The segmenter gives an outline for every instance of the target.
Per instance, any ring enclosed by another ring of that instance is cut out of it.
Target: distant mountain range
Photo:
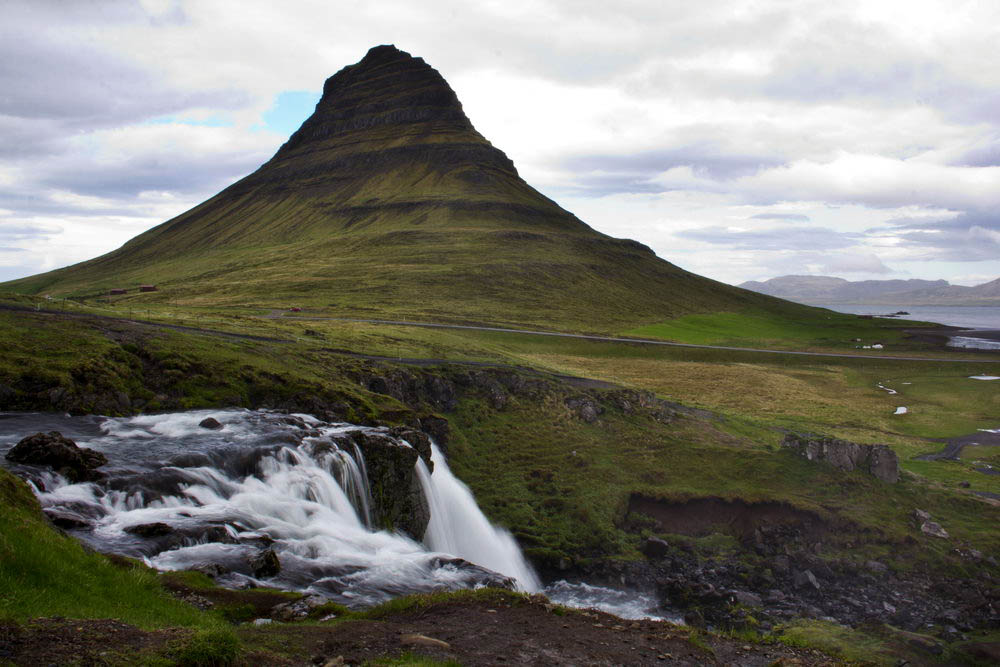
[[[970,287],[953,285],[944,280],[881,280],[849,281],[840,278],[823,276],[786,275],[763,281],[749,281],[742,283],[739,287],[761,293],[811,305],[833,305],[840,304],[929,306],[933,305],[990,306],[1000,306],[1000,278],[986,283]]]

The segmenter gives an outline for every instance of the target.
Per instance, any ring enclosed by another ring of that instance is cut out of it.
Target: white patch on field
[[[903,406],[899,406],[901,407],[897,407],[894,413],[896,415],[907,414],[908,412],[908,408]]]
[[[1000,376],[982,375],[977,375],[973,376],[969,376],[969,379],[981,380],[985,381],[1000,380]]]
[[[890,395],[894,395],[898,393],[896,390],[887,387],[880,383],[876,385],[878,386],[877,387],[888,392]]]

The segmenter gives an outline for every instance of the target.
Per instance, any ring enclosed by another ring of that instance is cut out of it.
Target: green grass
[[[40,616],[64,616],[70,618],[115,618],[147,629],[174,626],[180,626],[216,630],[223,625],[220,620],[172,598],[164,591],[155,572],[139,564],[129,565],[114,564],[102,555],[87,550],[76,540],[56,532],[43,517],[37,502],[26,485],[5,470],[0,470],[0,584],[0,616],[21,621]]]
[[[890,354],[904,342],[902,329],[927,325],[917,322],[876,320],[818,309],[808,311],[780,313],[768,312],[720,312],[687,315],[656,324],[630,329],[626,334],[638,337],[648,337],[686,343],[731,346],[749,346],[784,349],[830,349],[847,352],[877,343],[883,344],[885,349],[871,354]],[[915,347],[910,343],[906,343],[906,350]]]
[[[893,648],[875,636],[840,625],[820,620],[799,620],[778,629],[778,640],[785,645],[802,648],[814,648],[852,663],[896,665],[897,655],[893,655]]]

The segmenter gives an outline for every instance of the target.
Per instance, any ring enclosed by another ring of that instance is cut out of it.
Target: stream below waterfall
[[[199,569],[211,574],[220,585],[237,588],[264,586],[318,594],[352,608],[366,607],[408,593],[513,584],[521,591],[546,593],[554,602],[577,607],[595,607],[626,618],[657,618],[655,596],[579,583],[555,582],[544,588],[510,533],[491,524],[478,507],[470,490],[452,474],[442,453],[432,444],[432,471],[418,457],[415,471],[431,514],[423,541],[372,527],[372,504],[366,463],[358,446],[345,446],[347,433],[377,433],[389,438],[388,429],[319,421],[310,415],[244,410],[204,410],[126,418],[76,417],[46,413],[0,413],[0,456],[32,432],[58,431],[78,444],[105,454],[109,462],[99,469],[107,476],[100,482],[71,483],[47,467],[4,464],[28,480],[46,512],[70,533],[96,550],[138,558],[160,570]],[[199,425],[209,416],[221,425],[212,431]]]

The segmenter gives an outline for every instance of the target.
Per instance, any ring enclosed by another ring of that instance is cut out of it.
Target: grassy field
[[[970,354],[913,347],[942,361],[916,362],[800,356],[599,342],[517,334],[267,317],[269,310],[159,307],[134,315],[162,325],[220,330],[229,336],[107,319],[126,314],[124,306],[64,304],[74,318],[29,311],[0,311],[0,392],[6,409],[73,409],[108,413],[238,405],[338,406],[353,421],[407,422],[422,411],[360,387],[356,378],[367,373],[422,372],[448,379],[478,367],[442,364],[416,368],[392,360],[406,358],[477,362],[599,379],[710,412],[709,416],[682,415],[665,424],[625,412],[601,393],[550,380],[542,395],[515,395],[499,410],[479,391],[465,390],[455,411],[445,414],[453,430],[448,452],[454,472],[470,486],[488,517],[513,531],[535,562],[544,565],[638,558],[641,538],[649,533],[625,522],[629,497],[635,494],[672,501],[703,498],[781,503],[814,514],[838,528],[823,541],[825,557],[877,558],[895,568],[932,568],[965,577],[967,565],[952,554],[954,542],[990,553],[1000,552],[999,509],[973,492],[1000,493],[1000,479],[974,470],[999,458],[989,447],[969,447],[960,461],[915,461],[913,456],[942,448],[943,443],[930,441],[1000,427],[1000,383],[971,380],[968,375],[995,371],[997,355],[979,355],[980,363],[950,362]],[[229,635],[214,637],[222,616],[199,614],[166,598],[156,578],[145,570],[116,568],[67,539],[44,531],[42,517],[23,509],[26,500],[8,485],[6,504],[21,509],[3,514],[1,586],[15,593],[5,597],[0,615],[17,620],[45,614],[121,618],[141,626],[174,625],[199,629],[189,648],[231,649]],[[906,474],[891,487],[859,472],[847,474],[809,463],[777,447],[787,430],[813,432],[894,447]],[[798,624],[787,631],[787,640],[844,651],[855,643],[839,629]],[[917,506],[930,512],[951,533],[952,541],[913,540],[910,512]],[[567,406],[567,398],[591,395],[605,410],[594,423],[583,422]],[[886,643],[864,634],[873,645],[841,654],[877,656]],[[793,329],[780,343],[789,347],[810,339],[810,329]],[[710,536],[693,542],[708,555],[729,546]],[[68,594],[57,583],[69,579],[85,581]],[[5,302],[23,307],[38,301],[19,297]],[[113,599],[96,595],[106,586],[118,591]],[[900,404],[910,408],[907,415],[892,415]],[[125,403],[107,400],[120,394],[129,398]],[[752,343],[775,339],[773,331]],[[751,341],[705,337],[699,340]]]

